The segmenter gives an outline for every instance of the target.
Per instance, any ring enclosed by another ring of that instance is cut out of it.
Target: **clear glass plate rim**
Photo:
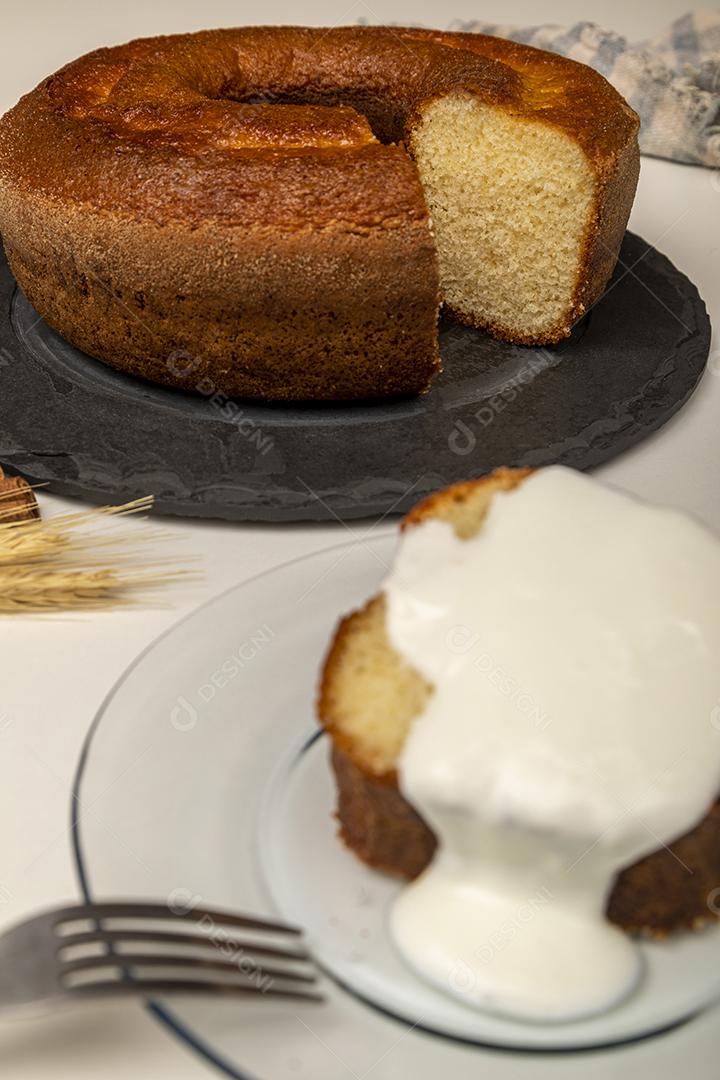
[[[296,565],[320,560],[334,552],[361,547],[373,540],[387,540],[397,535],[397,528],[382,529],[371,536],[361,537],[330,545],[285,561],[233,584],[187,612],[148,643],[122,672],[107,692],[90,724],[81,747],[71,786],[70,799],[70,819],[71,845],[75,871],[82,898],[87,904],[94,901],[87,862],[83,846],[81,821],[82,815],[81,792],[95,737],[115,697],[148,655],[163,641],[205,610],[221,602],[232,594],[275,574],[285,571]],[[684,1026],[708,1009],[710,1005],[695,1010],[660,1028],[608,1044],[564,1048],[508,1046],[464,1039],[430,1028],[423,1029],[426,1033],[440,1039],[501,1053],[506,1052],[524,1055],[561,1056],[620,1050],[628,1046],[660,1037]],[[174,1037],[179,1040],[206,1062],[233,1080],[261,1080],[257,1075],[239,1071],[238,1066],[224,1058],[168,1007],[149,998],[142,1003],[146,1011]],[[330,973],[336,985],[362,1003],[392,1020],[404,1022],[403,1018],[368,999]],[[295,747],[285,760],[286,767],[299,759],[318,738],[317,733]]]
[[[120,690],[147,656],[164,640],[204,610],[220,602],[233,593],[261,580],[298,564],[321,559],[332,553],[359,546],[370,541],[370,536],[330,545],[285,561],[233,584],[187,612],[149,642],[122,672],[112,685],[101,702],[84,738],[71,784],[70,803],[70,819],[71,845],[75,872],[83,901],[88,904],[94,901],[83,847],[81,825],[81,791],[95,736],[112,702]],[[233,1080],[258,1080],[218,1055],[216,1051],[175,1016],[172,1010],[154,1000],[145,1000],[144,1005],[145,1010],[172,1035],[180,1040],[207,1062]],[[377,532],[371,539],[384,540],[396,536],[396,528],[388,528]]]

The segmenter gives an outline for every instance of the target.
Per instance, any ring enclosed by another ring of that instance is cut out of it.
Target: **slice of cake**
[[[555,940],[559,995],[548,1015],[563,1017],[578,956],[606,971],[606,997],[585,1001],[580,983],[572,988],[573,1008],[582,1015],[608,1005],[637,978],[634,955],[613,926],[658,937],[716,918],[720,862],[720,734],[712,721],[720,690],[715,661],[720,644],[720,544],[704,527],[674,511],[648,506],[572,471],[556,467],[539,471],[504,470],[434,495],[406,517],[399,556],[382,593],[340,624],[325,664],[319,699],[319,717],[331,737],[341,836],[370,865],[418,882],[403,894],[392,917],[399,945],[424,973],[447,983],[447,955],[460,956],[467,926],[481,942],[490,924],[477,916],[512,893],[518,905],[546,890],[553,899],[535,926],[535,958],[564,926],[567,971]],[[496,958],[473,970],[478,1002],[504,990]],[[529,996],[514,1011],[540,1019],[545,1006]],[[486,897],[479,906],[466,906],[468,895]]]

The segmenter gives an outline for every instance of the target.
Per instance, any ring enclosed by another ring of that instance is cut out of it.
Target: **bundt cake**
[[[638,175],[637,116],[602,76],[585,66],[543,51],[480,35],[373,27],[322,29],[261,26],[139,40],[89,53],[43,81],[0,120],[0,229],[10,267],[35,309],[70,342],[116,368],[166,385],[268,400],[348,400],[423,392],[439,368],[437,325],[439,303],[460,320],[512,342],[549,343],[561,340],[600,294],[615,265]]]
[[[388,598],[383,591],[340,623],[323,667],[318,705],[319,719],[330,736],[332,765],[337,783],[337,812],[340,834],[346,845],[370,866],[409,879],[416,879],[432,862],[436,852],[436,832],[404,793],[398,768],[405,746],[436,692],[432,682],[391,645],[388,623]],[[678,830],[682,835],[659,837],[657,830],[645,834],[645,851],[620,869],[605,899],[607,919],[628,932],[661,938],[678,929],[698,926],[719,916],[720,906],[716,901],[720,879],[720,803],[711,797],[694,819]],[[692,566],[691,545],[678,544],[671,574],[636,602],[645,614],[641,645],[658,649],[656,682],[665,688],[667,698],[676,693],[683,725],[708,741],[708,755],[719,755],[712,728],[712,702],[697,717],[683,699],[691,665],[685,657],[661,664],[662,649],[675,630],[689,641],[694,632],[690,622],[671,618],[670,607],[710,589],[716,606],[719,558],[707,566]],[[464,542],[480,538],[495,500],[502,497],[510,502],[542,476],[571,471],[554,468],[534,472],[502,469],[487,477],[457,485],[427,498],[404,519],[401,553],[411,533],[444,523]],[[613,548],[613,533],[587,534],[588,567],[602,549],[617,571],[611,602],[621,604],[632,590],[621,547]],[[672,787],[664,787],[661,769],[631,811],[650,805],[649,792],[673,804],[684,783],[692,795],[694,778],[672,776]],[[629,776],[646,769],[642,748],[633,747],[632,716],[618,748],[631,764]],[[638,659],[625,642],[617,654],[624,687],[637,681]],[[529,550],[568,525],[561,519],[526,534],[522,541]],[[676,520],[708,538],[707,532],[687,518],[622,497],[626,503],[667,516],[663,522]],[[583,617],[593,634],[596,611],[588,611],[583,581],[576,587],[578,605],[585,605]],[[546,774],[528,778],[527,785],[552,783],[552,760]],[[572,482],[607,490],[581,474],[572,474]],[[537,633],[554,638],[555,628],[550,617]],[[421,573],[409,554],[406,558],[406,573]],[[589,737],[583,716],[579,716],[578,729]],[[483,716],[477,716],[478,731],[485,731]],[[467,641],[467,627],[459,626],[458,633]],[[668,761],[668,776],[680,765]],[[565,673],[569,694],[576,691]],[[410,621],[414,610],[405,611],[404,618]],[[476,627],[483,627],[481,609]]]

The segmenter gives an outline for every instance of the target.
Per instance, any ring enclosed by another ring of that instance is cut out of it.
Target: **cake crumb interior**
[[[583,152],[573,139],[547,124],[526,119],[482,102],[467,92],[449,94],[428,104],[411,135],[410,147],[416,161],[433,222],[439,256],[443,298],[457,316],[499,332],[539,338],[566,324],[581,264],[582,249],[593,209],[594,179]]]

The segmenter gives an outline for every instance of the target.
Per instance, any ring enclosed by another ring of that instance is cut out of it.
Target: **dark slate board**
[[[405,511],[423,495],[448,483],[482,474],[499,465],[537,466],[558,462],[585,470],[613,457],[662,426],[688,398],[702,374],[709,350],[710,326],[705,307],[694,285],[664,257],[634,234],[626,234],[618,267],[606,293],[565,343],[547,350],[501,344],[481,332],[448,322],[440,328],[444,370],[427,396],[388,403],[339,406],[282,407],[220,400],[158,387],[117,373],[70,346],[42,321],[19,291],[3,257],[0,261],[0,463],[36,481],[48,481],[50,490],[97,502],[119,503],[151,492],[161,513],[253,521],[336,520]]]

